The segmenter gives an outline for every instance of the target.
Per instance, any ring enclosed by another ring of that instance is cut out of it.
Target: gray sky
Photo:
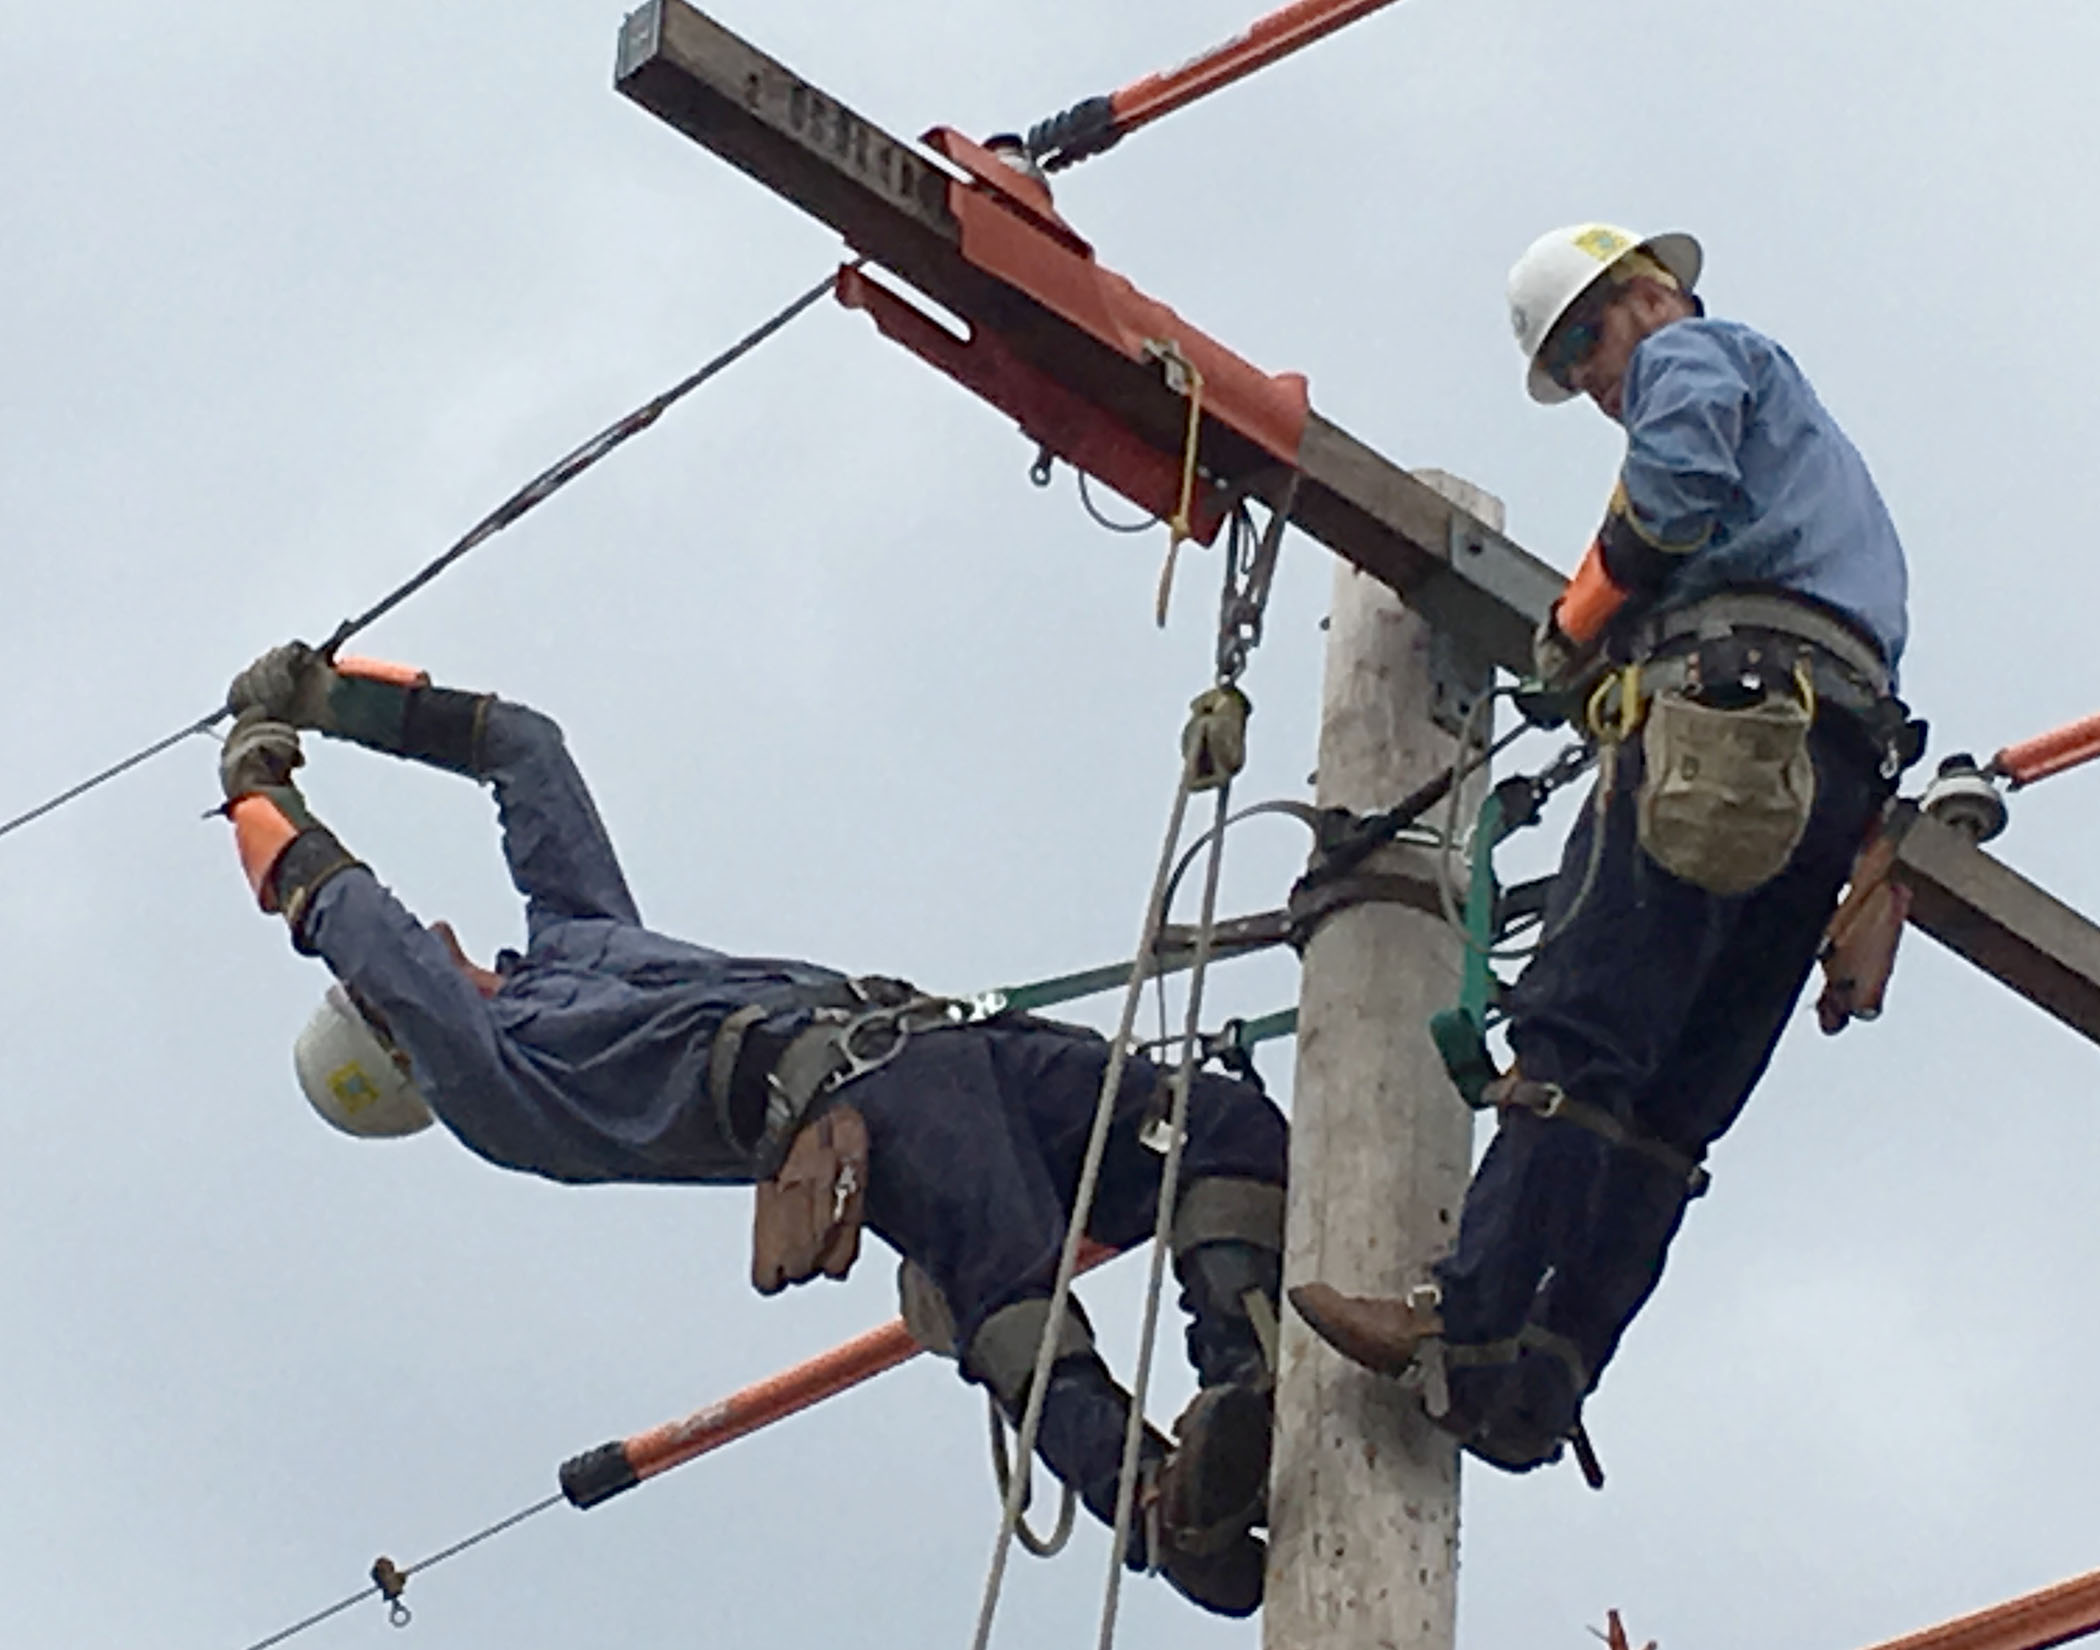
[[[15,682],[0,805],[8,813],[208,708],[253,652],[362,608],[540,466],[820,276],[837,251],[826,233],[609,91],[618,8],[574,1],[0,4],[0,535],[10,579],[0,636]],[[1610,487],[1616,434],[1592,412],[1526,403],[1500,305],[1507,263],[1542,228],[1593,215],[1705,237],[1712,304],[1785,340],[1873,463],[1914,558],[1913,699],[1936,720],[1936,750],[1995,746],[2093,709],[2092,301],[2098,14],[2074,3],[1413,0],[1073,174],[1059,200],[1109,262],[1263,365],[1308,371],[1321,411],[1406,463],[1450,468],[1502,494],[1517,538],[1570,566]],[[245,899],[202,740],[0,847],[0,975],[11,1102],[0,1109],[0,1588],[9,1643],[237,1647],[352,1589],[381,1550],[406,1563],[547,1491],[565,1455],[690,1410],[888,1314],[888,1261],[776,1303],[747,1290],[744,1194],[552,1187],[488,1167],[442,1136],[364,1147],[325,1132],[296,1096],[287,1051],[324,980]],[[1148,617],[1160,543],[1101,535],[1000,419],[830,305],[375,632],[372,649],[543,706],[565,722],[654,924],[695,939],[974,988],[1111,960],[1128,946],[1169,793],[1182,705],[1205,681],[1213,562],[1195,557],[1164,639]],[[1467,1479],[1462,1641],[1473,1650],[1579,1645],[1610,1603],[1671,1650],[1857,1647],[2092,1566],[2094,1274],[2095,1051],[1915,938],[1885,1021],[1830,1044],[1797,1027],[1590,1415],[1614,1482],[1591,1497],[1571,1473]],[[415,1583],[418,1645],[965,1643],[994,1523],[978,1398],[930,1362],[587,1515],[564,1509]],[[1017,126],[1222,38],[1257,0],[723,1],[722,19],[893,131]],[[311,763],[312,803],[426,917],[450,916],[483,954],[519,933],[485,801],[473,787],[336,747]],[[1246,796],[1302,795],[1313,746],[1325,553],[1295,541],[1250,687],[1258,706]],[[2100,781],[2088,772],[2021,797],[2004,855],[2072,902],[2100,909],[2083,816]],[[1067,1559],[1014,1576],[1001,1645],[1087,1643],[1106,1544],[1088,1530]],[[1128,1643],[1253,1645],[1145,1583],[1128,1592]],[[1235,842],[1230,904],[1273,904],[1302,847],[1274,824]],[[1289,967],[1240,964],[1217,989],[1221,1013],[1287,1003]],[[1088,1289],[1126,1365],[1137,1267]],[[305,1642],[396,1643],[372,1605]]]

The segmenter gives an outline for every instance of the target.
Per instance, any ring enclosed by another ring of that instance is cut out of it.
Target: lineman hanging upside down
[[[1432,1411],[1480,1457],[1517,1471],[1555,1459],[1632,1318],[1652,1293],[1689,1199],[1704,1188],[1707,1150],[1739,1115],[1803,987],[1850,866],[1916,744],[1892,687],[1906,632],[1906,567],[1899,539],[1863,461],[1781,346],[1740,323],[1707,318],[1693,291],[1703,258],[1696,240],[1583,224],[1542,236],[1512,269],[1508,297],[1533,399],[1550,404],[1583,395],[1626,430],[1626,459],[1601,529],[1536,641],[1539,677],[1588,711],[1603,746],[1598,785],[1564,851],[1538,953],[1506,1000],[1513,1068],[1489,1088],[1501,1126],[1469,1188],[1454,1249],[1405,1300],[1352,1299],[1322,1282],[1292,1292],[1310,1325],[1342,1353],[1376,1371],[1419,1378]]]
[[[357,1134],[409,1133],[436,1118],[472,1151],[499,1165],[570,1183],[625,1181],[757,1185],[753,1279],[763,1293],[851,1266],[863,1219],[937,1289],[964,1372],[1017,1418],[1025,1402],[1109,1045],[1094,1032],[1014,1014],[965,1025],[962,1007],[885,979],[852,979],[808,963],[731,956],[645,929],[587,789],[551,719],[506,700],[433,687],[420,673],[338,662],[296,643],[267,653],[233,682],[221,776],[244,867],[263,908],[287,918],[295,949],[322,957],[337,979],[297,1051],[301,1084],[324,1116]],[[1246,1083],[1199,1073],[1191,1100],[1174,1254],[1201,1391],[1179,1423],[1176,1447],[1148,1432],[1132,1563],[1152,1551],[1171,1584],[1207,1609],[1240,1616],[1260,1603],[1271,1397],[1267,1353],[1279,1280],[1286,1126],[1275,1106]],[[425,927],[308,812],[289,775],[301,761],[297,729],[310,729],[477,779],[494,789],[511,878],[526,901],[527,945],[487,970],[468,963],[446,926]],[[1062,1324],[1037,1447],[1045,1462],[1103,1521],[1112,1521],[1129,1398],[1104,1367],[1077,1307]],[[1089,1235],[1118,1248],[1152,1232],[1162,1159],[1139,1138],[1167,1081],[1141,1058],[1124,1079]]]

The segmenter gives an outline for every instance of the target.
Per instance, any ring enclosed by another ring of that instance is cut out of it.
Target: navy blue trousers
[[[991,1313],[1020,1299],[1049,1296],[1110,1051],[1107,1040],[1081,1029],[1024,1020],[915,1037],[891,1064],[855,1082],[847,1092],[871,1131],[866,1224],[938,1283],[956,1319],[958,1344],[965,1345]],[[1181,1181],[1219,1175],[1284,1184],[1288,1127],[1276,1106],[1251,1085],[1212,1072],[1198,1072],[1192,1093]],[[1119,1249],[1140,1241],[1153,1230],[1163,1158],[1137,1138],[1156,1093],[1164,1102],[1169,1076],[1146,1059],[1128,1061],[1089,1227],[1091,1237]]]
[[[1810,736],[1818,783],[1814,811],[1803,840],[1780,877],[1745,896],[1719,896],[1670,876],[1636,842],[1635,794],[1643,769],[1638,740],[1620,749],[1601,823],[1594,793],[1568,843],[1550,896],[1545,943],[1510,994],[1510,1039],[1524,1076],[1551,1084],[1695,1160],[1734,1122],[1766,1065],[1809,974],[1852,860],[1889,791],[1856,728],[1820,721]],[[1508,1113],[1468,1190],[1455,1251],[1437,1267],[1449,1340],[1456,1344],[1502,1341],[1532,1326],[1572,1342],[1593,1386],[1631,1320],[1655,1288],[1690,1194],[1683,1175],[1576,1125]],[[1544,1422],[1573,1424],[1580,1398],[1557,1359],[1544,1371],[1530,1353],[1505,1373],[1533,1410],[1557,1380],[1564,1414]],[[1493,1369],[1453,1380],[1454,1399],[1491,1406],[1498,1374]],[[1601,854],[1590,890],[1575,904],[1601,828]]]

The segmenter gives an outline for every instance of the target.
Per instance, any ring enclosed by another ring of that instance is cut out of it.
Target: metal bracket
[[[615,81],[623,80],[635,69],[655,55],[659,47],[662,19],[662,0],[650,0],[624,19],[620,32],[616,60]]]
[[[1430,714],[1435,725],[1453,738],[1462,738],[1482,699],[1493,690],[1494,663],[1487,654],[1443,625],[1431,631],[1429,661],[1431,693]],[[1450,519],[1449,559],[1454,568],[1484,551],[1483,529],[1470,517],[1454,509]],[[1476,727],[1476,743],[1485,744],[1492,736],[1492,726]]]

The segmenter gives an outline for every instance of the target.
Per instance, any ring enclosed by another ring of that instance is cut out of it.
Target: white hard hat
[[[1555,229],[1537,239],[1513,266],[1507,283],[1512,328],[1528,363],[1527,387],[1534,401],[1549,404],[1571,400],[1573,393],[1556,382],[1539,364],[1539,353],[1556,324],[1574,302],[1615,263],[1632,252],[1644,252],[1675,276],[1687,295],[1693,291],[1704,261],[1700,243],[1688,234],[1670,233],[1644,238],[1616,225],[1588,222]]]
[[[417,1133],[434,1122],[433,1112],[395,1056],[339,982],[333,983],[295,1043],[294,1062],[300,1087],[316,1112],[337,1130],[362,1138],[393,1138]]]

